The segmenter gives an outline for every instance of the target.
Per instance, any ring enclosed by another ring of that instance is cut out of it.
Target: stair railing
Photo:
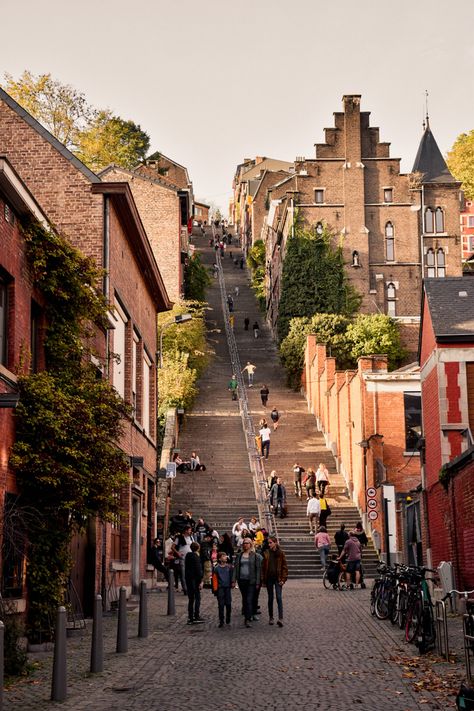
[[[216,250],[216,256],[223,314],[226,334],[233,374],[235,374],[238,386],[238,395],[239,407],[250,465],[253,476],[254,487],[260,521],[264,522],[264,526],[271,535],[278,536],[275,518],[269,500],[265,470],[262,456],[257,448],[256,435],[252,418],[250,414],[246,390],[237,346],[234,333],[230,323],[225,280],[219,250]],[[215,232],[213,228],[213,235],[215,238]]]

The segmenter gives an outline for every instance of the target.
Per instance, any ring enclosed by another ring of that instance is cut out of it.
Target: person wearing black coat
[[[169,582],[169,573],[167,569],[164,565],[161,558],[161,552],[160,539],[155,537],[153,546],[151,549],[150,554],[151,562],[155,569],[163,574],[167,582]]]
[[[203,568],[199,554],[200,547],[198,543],[194,542],[191,545],[191,551],[185,555],[185,577],[188,599],[188,624],[201,623],[205,621],[200,617],[201,592],[203,576]]]

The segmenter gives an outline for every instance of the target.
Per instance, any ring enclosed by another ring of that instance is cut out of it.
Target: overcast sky
[[[17,77],[26,68],[36,74],[50,72],[53,77],[80,90],[96,107],[108,107],[123,118],[132,119],[151,135],[151,146],[188,167],[196,196],[227,207],[235,165],[245,157],[263,155],[291,161],[297,156],[314,157],[314,143],[322,141],[324,127],[333,126],[333,112],[341,110],[342,94],[362,94],[362,110],[371,111],[371,125],[380,126],[380,139],[392,142],[391,155],[402,158],[402,170],[410,171],[421,135],[425,88],[429,93],[430,126],[444,154],[460,133],[474,128],[474,0],[397,0],[391,3],[378,0],[196,0],[54,0],[1,0],[2,26],[0,73],[7,71]]]

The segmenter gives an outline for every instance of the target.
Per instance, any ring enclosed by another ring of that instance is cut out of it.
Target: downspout
[[[110,230],[109,221],[110,217],[109,210],[109,197],[104,194],[103,213],[103,244],[102,265],[104,272],[102,284],[103,293],[106,300],[108,303],[110,281],[109,274],[110,258]],[[106,555],[107,535],[106,524],[104,520],[102,523],[102,550],[101,573],[101,585],[102,605],[104,610],[108,609],[106,577],[107,577],[106,562],[107,557]],[[108,378],[109,372],[109,351],[110,347],[109,338],[109,329],[106,329],[105,336],[105,377]]]
[[[424,206],[425,202],[424,197],[424,186],[422,182],[421,191],[421,221],[420,219],[421,224],[420,235],[420,251],[421,271],[422,281],[424,278],[424,233]]]

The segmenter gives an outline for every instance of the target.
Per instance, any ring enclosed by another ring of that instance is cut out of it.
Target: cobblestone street
[[[249,630],[244,627],[240,615],[240,595],[237,589],[233,595],[233,618],[230,627],[218,628],[216,601],[209,590],[204,590],[202,612],[207,621],[204,625],[187,626],[186,599],[180,592],[176,597],[176,617],[166,617],[167,591],[148,594],[149,638],[137,639],[138,611],[129,614],[129,653],[115,654],[116,618],[109,617],[104,620],[105,651],[104,674],[89,676],[91,624],[81,636],[68,640],[68,700],[62,704],[51,704],[50,699],[51,655],[41,660],[34,675],[5,692],[4,708],[10,710],[38,711],[51,706],[86,711],[157,709],[164,711],[191,707],[201,710],[254,708],[263,711],[290,711],[299,707],[328,709],[359,708],[364,711],[433,709],[443,711],[455,707],[446,695],[414,690],[415,674],[399,661],[414,657],[416,649],[403,643],[401,631],[371,617],[369,610],[369,590],[341,591],[326,590],[317,581],[289,581],[284,590],[285,627],[268,626],[265,589],[261,594],[261,617]],[[438,665],[441,675],[452,674],[457,668],[442,662]]]

